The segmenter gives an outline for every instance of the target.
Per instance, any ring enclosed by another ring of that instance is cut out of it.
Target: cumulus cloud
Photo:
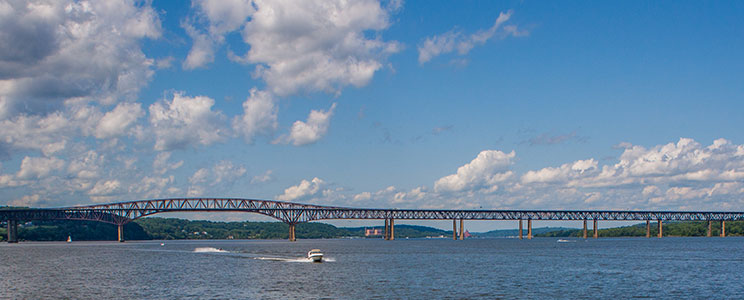
[[[21,163],[20,169],[16,176],[20,179],[39,179],[44,177],[55,171],[63,169],[65,165],[64,161],[58,158],[54,157],[47,158],[43,157],[30,157],[26,156]]]
[[[300,146],[314,143],[321,139],[327,132],[330,121],[337,103],[333,103],[331,107],[327,111],[317,110],[312,110],[305,122],[299,120],[294,122],[290,130],[289,135],[284,135],[275,140],[274,143],[290,143],[296,146]]]
[[[276,197],[276,199],[283,201],[292,201],[300,199],[305,199],[314,196],[318,195],[322,190],[326,183],[321,179],[316,177],[309,181],[304,179],[297,185],[289,187],[285,190],[283,194]]]
[[[208,191],[206,185],[210,188],[217,186],[223,187],[231,185],[243,177],[247,171],[245,167],[241,165],[235,165],[232,161],[224,160],[216,163],[211,169],[205,168],[201,168],[195,172],[189,179],[190,185],[188,191],[188,196],[200,196]]]
[[[277,109],[275,105],[275,98],[271,93],[254,88],[250,90],[250,95],[243,105],[243,115],[234,117],[232,125],[235,131],[243,136],[245,140],[249,143],[253,141],[254,136],[261,134],[271,134],[277,127]]]
[[[175,177],[171,175],[167,177],[149,176],[144,176],[140,181],[130,185],[128,192],[131,194],[138,194],[145,198],[157,198],[172,195],[177,195],[179,189],[171,185],[175,184]]]
[[[572,163],[563,164],[559,167],[548,167],[534,171],[529,171],[521,177],[523,183],[536,183],[559,182],[565,182],[580,177],[589,175],[598,169],[598,163],[593,159],[589,159],[587,160],[579,160]]]
[[[142,117],[144,113],[139,103],[119,103],[113,110],[106,113],[100,120],[94,132],[95,137],[101,139],[122,135],[138,118]]]
[[[95,185],[88,193],[89,195],[100,196],[105,196],[114,194],[122,192],[122,183],[118,180],[99,180]]]
[[[171,170],[177,169],[183,165],[185,161],[181,160],[173,163],[168,162],[171,156],[171,152],[160,152],[153,161],[153,171],[157,174],[162,175]]]
[[[271,170],[267,170],[267,171],[260,175],[257,175],[252,178],[251,183],[262,183],[270,181],[273,179],[273,175],[272,177],[273,171]]]
[[[250,15],[255,11],[252,1],[248,0],[197,0],[192,2],[192,6],[197,8],[198,17],[194,20],[184,21],[181,25],[194,42],[183,64],[183,69],[191,69],[203,67],[214,61],[214,53],[217,46],[223,43],[225,34],[240,29]],[[207,23],[207,31],[201,30],[192,23],[203,23]]]
[[[508,169],[516,155],[514,151],[506,153],[496,150],[484,150],[478,154],[478,156],[469,163],[459,167],[456,173],[441,178],[435,182],[434,187],[435,191],[440,192],[457,192],[469,189],[481,189],[485,188],[491,190],[498,188],[497,184],[510,178],[513,173]]]
[[[418,60],[421,65],[440,55],[457,51],[459,55],[466,55],[473,47],[485,44],[487,41],[495,37],[501,39],[511,36],[516,37],[525,36],[529,34],[526,30],[522,30],[513,25],[501,26],[510,19],[513,11],[501,12],[491,27],[466,36],[461,31],[452,30],[440,35],[429,37],[418,47],[419,56]]]
[[[224,116],[219,112],[211,110],[215,100],[205,96],[188,97],[180,93],[174,93],[171,101],[164,99],[149,106],[150,122],[156,138],[155,150],[166,151],[185,148],[189,146],[202,145],[208,145],[222,140],[226,135],[223,123]]]
[[[111,104],[120,99],[132,99],[151,77],[153,61],[145,56],[140,47],[140,39],[159,37],[161,31],[159,17],[148,3],[140,4],[125,0],[99,1],[55,1],[36,0],[32,1],[6,1],[0,11],[0,71],[0,118],[6,118],[21,113],[33,114],[46,113],[68,99],[95,100],[105,104]]]
[[[230,161],[224,160],[217,163],[213,168],[214,180],[213,184],[217,184],[227,182],[233,182],[237,179],[242,177],[247,171],[245,167],[236,165]]]
[[[94,150],[90,150],[76,157],[69,162],[67,169],[67,173],[74,178],[83,179],[93,179],[101,176],[101,170],[103,167],[105,161],[104,156],[100,155]]]
[[[282,96],[292,94],[300,90],[338,93],[343,86],[351,85],[359,87],[367,84],[377,70],[381,68],[387,56],[400,50],[399,43],[383,41],[379,32],[388,28],[390,14],[398,9],[383,8],[376,0],[349,1],[337,0],[311,1],[196,1],[195,5],[199,8],[199,17],[207,23],[208,30],[199,30],[189,23],[183,26],[195,42],[184,65],[185,68],[201,67],[213,61],[215,47],[224,42],[224,36],[231,32],[240,30],[245,43],[250,46],[250,50],[242,56],[230,52],[230,58],[243,63],[256,64],[254,75],[266,81],[270,92]]]

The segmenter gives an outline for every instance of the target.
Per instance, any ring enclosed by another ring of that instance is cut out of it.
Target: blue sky
[[[168,197],[241,197],[360,207],[557,209],[669,209],[744,210],[744,117],[744,5],[738,2],[626,1],[619,3],[598,2],[468,1],[436,2],[406,1],[249,1],[135,2],[123,1],[0,1],[0,86],[0,205],[50,207]]]

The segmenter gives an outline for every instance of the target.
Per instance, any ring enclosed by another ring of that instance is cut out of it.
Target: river
[[[536,238],[532,240],[502,239],[471,239],[460,241],[445,239],[400,239],[393,241],[364,239],[301,240],[292,242],[281,240],[178,241],[38,243],[0,244],[0,298],[9,299],[362,299],[622,299],[636,298],[744,299],[744,238],[728,237],[724,238],[631,238],[573,239],[560,243],[557,238]],[[312,248],[324,250],[326,263],[311,263],[301,257]]]

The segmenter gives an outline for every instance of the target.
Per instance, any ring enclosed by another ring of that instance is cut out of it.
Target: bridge
[[[519,238],[523,239],[523,221],[527,220],[527,238],[532,239],[532,220],[574,220],[583,221],[583,237],[587,239],[587,223],[590,219],[593,223],[593,237],[598,238],[597,227],[598,221],[646,221],[646,237],[650,237],[651,221],[656,221],[658,226],[658,238],[662,237],[662,221],[708,221],[707,236],[711,236],[713,222],[721,222],[720,236],[725,236],[725,221],[744,221],[744,212],[682,211],[636,211],[606,210],[461,210],[439,209],[374,209],[327,206],[268,200],[229,198],[176,198],[170,199],[142,200],[107,204],[56,208],[37,208],[0,210],[0,221],[7,224],[8,243],[18,242],[17,229],[19,222],[38,220],[83,220],[104,222],[117,225],[118,238],[119,242],[124,242],[123,225],[139,218],[160,213],[173,212],[242,212],[262,214],[283,222],[289,225],[289,241],[296,241],[295,224],[321,220],[356,219],[385,220],[384,239],[389,240],[394,239],[394,220],[453,220],[453,239],[464,239],[464,220],[519,220]],[[458,238],[457,220],[460,226]]]

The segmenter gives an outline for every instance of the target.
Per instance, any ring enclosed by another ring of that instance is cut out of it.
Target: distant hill
[[[513,237],[519,235],[519,229],[505,229],[503,230],[495,230],[482,233],[470,233],[477,237]],[[552,232],[557,232],[569,230],[574,230],[573,228],[555,227],[541,227],[537,228],[532,229],[533,236],[538,236],[536,235]],[[528,232],[526,226],[523,230],[523,235],[526,236]]]
[[[394,233],[396,238],[403,238],[407,237],[412,238],[423,238],[429,236],[441,236],[439,235],[451,236],[453,231],[446,231],[431,227],[414,225],[406,225],[402,224],[400,225],[395,225],[394,229]],[[383,229],[383,226],[376,226],[374,227],[344,227],[340,228],[348,231],[354,236],[364,236],[365,229]]]
[[[705,236],[707,233],[707,222],[703,221],[687,222],[674,221],[670,222],[668,221],[663,223],[663,236]],[[646,222],[628,226],[600,229],[598,231],[598,237],[644,237],[646,234]],[[548,232],[539,234],[538,236],[551,237],[578,237],[583,236],[583,229],[566,229],[564,230]],[[726,232],[727,236],[740,236],[744,235],[744,221],[726,221]],[[720,236],[720,222],[713,222],[712,227],[712,236]],[[652,222],[650,230],[652,236],[658,236],[658,228],[656,222]],[[592,236],[592,229],[589,229],[588,236]]]

